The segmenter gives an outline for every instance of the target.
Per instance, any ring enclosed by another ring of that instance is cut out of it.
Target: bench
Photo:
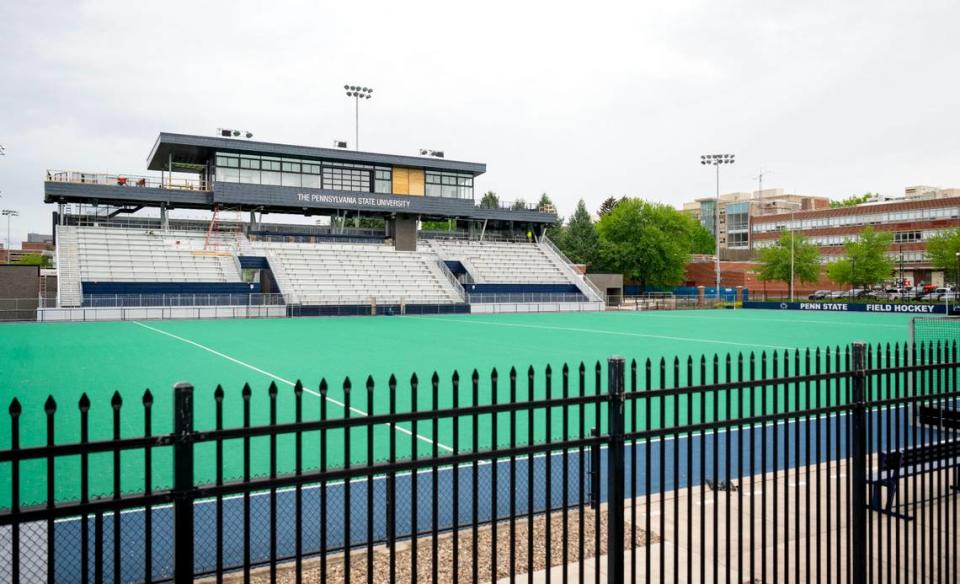
[[[893,511],[897,498],[899,479],[945,469],[954,469],[954,484],[951,488],[956,492],[960,492],[960,440],[949,440],[941,442],[904,448],[890,452],[881,452],[879,456],[880,461],[878,471],[866,481],[871,487],[869,509],[905,520],[913,520],[912,516]],[[882,488],[888,488],[887,501],[882,503]]]

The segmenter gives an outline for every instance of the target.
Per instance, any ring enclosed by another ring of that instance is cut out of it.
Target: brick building
[[[926,254],[926,242],[932,237],[945,231],[960,228],[960,189],[942,189],[921,186],[908,188],[904,197],[891,200],[879,200],[851,207],[800,211],[780,215],[753,217],[750,235],[754,249],[775,244],[781,230],[795,230],[819,246],[824,264],[844,258],[844,242],[857,238],[867,225],[878,231],[892,232],[894,240],[887,253],[896,261],[895,272],[890,279],[903,279],[910,285],[921,283],[940,285],[944,283],[944,272],[932,265]]]

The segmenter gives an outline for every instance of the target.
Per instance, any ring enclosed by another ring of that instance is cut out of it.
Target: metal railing
[[[529,203],[522,200],[511,201],[499,200],[494,205],[487,201],[477,202],[475,206],[479,209],[496,209],[510,211],[534,211],[556,215],[556,208],[552,205],[541,206],[538,202]]]
[[[156,188],[176,190],[201,191],[212,191],[212,184],[201,178],[162,177],[127,174],[75,171],[47,170],[45,181],[49,182],[103,185],[136,188]]]
[[[585,274],[580,273],[573,267],[574,265],[567,257],[550,239],[545,233],[541,238],[540,243],[553,253],[559,261],[559,263],[566,273],[569,278],[578,283],[578,288],[581,281],[588,291],[592,292],[597,300],[603,300],[606,294],[590,281]]]
[[[570,303],[593,302],[581,293],[556,293],[542,292],[510,293],[474,293],[468,292],[467,297],[470,303],[479,303],[483,304],[496,303]]]
[[[452,272],[443,260],[438,258],[435,262],[440,272],[449,282],[456,292],[458,299],[462,302],[466,302],[466,294],[462,284]]]
[[[271,581],[294,581],[310,569],[320,581],[437,582],[442,572],[453,582],[493,581],[558,566],[577,581],[635,582],[668,581],[828,582],[951,581],[960,539],[942,535],[960,516],[955,478],[960,432],[957,340],[920,346],[850,347],[637,361],[616,357],[597,363],[462,376],[366,377],[366,383],[289,387],[196,389],[189,383],[176,384],[171,396],[115,393],[108,405],[83,396],[29,402],[29,411],[15,397],[8,403],[9,439],[0,452],[6,498],[0,505],[0,527],[8,543],[0,577],[6,582],[70,582],[92,572],[98,579],[192,582],[196,577],[262,569]],[[56,442],[53,428],[66,417],[79,421],[79,442]],[[173,414],[172,430],[154,431],[154,404]],[[120,463],[140,459],[152,472],[131,477]],[[196,406],[212,413],[203,427],[195,423]],[[263,411],[268,423],[251,424],[253,410]],[[921,464],[897,467],[900,460],[922,460]]]

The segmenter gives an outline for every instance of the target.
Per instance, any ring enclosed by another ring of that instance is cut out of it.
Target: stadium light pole
[[[355,98],[355,150],[359,150],[359,103],[361,99],[370,99],[372,96],[373,88],[362,86],[348,85],[344,85],[344,89],[346,90],[346,96]]]
[[[7,226],[6,249],[6,263],[10,263],[11,253],[10,255],[11,235],[11,217],[15,217],[18,216],[18,212],[16,210],[8,209],[3,209],[0,214],[7,217]]]
[[[702,165],[711,165],[715,166],[716,172],[716,200],[714,213],[715,247],[715,263],[716,289],[717,299],[719,302],[720,292],[721,271],[720,264],[720,235],[719,228],[720,206],[720,196],[719,169],[722,164],[733,164],[735,160],[735,155],[731,154],[710,154],[701,156],[700,161]]]

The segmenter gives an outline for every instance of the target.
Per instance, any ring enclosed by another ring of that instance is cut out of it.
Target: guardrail
[[[573,264],[567,257],[550,239],[545,233],[540,240],[540,242],[557,256],[561,261],[562,266],[566,271],[568,276],[573,278],[576,282],[582,282],[589,291],[596,295],[595,300],[603,300],[606,294],[603,292],[587,278],[585,274],[582,274],[573,268]]]
[[[179,190],[202,191],[208,191],[212,190],[212,184],[203,179],[198,179],[148,176],[140,175],[76,171],[47,170],[45,182],[51,182],[77,184],[89,184],[115,186],[135,188],[157,188]]]
[[[438,258],[436,264],[441,272],[449,281],[456,291],[461,302],[466,301],[466,294],[462,285],[457,278],[447,266],[443,260]]]

